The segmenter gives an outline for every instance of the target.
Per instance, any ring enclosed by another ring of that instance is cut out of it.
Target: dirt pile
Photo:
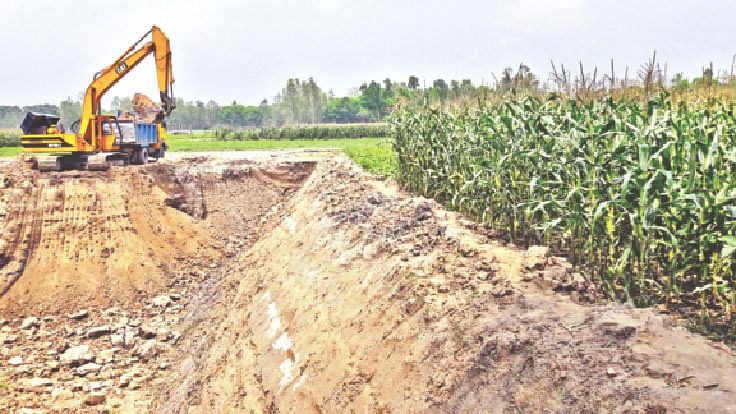
[[[546,258],[542,247],[524,251],[504,244],[432,202],[403,193],[395,185],[365,173],[342,156],[319,164],[307,182],[280,210],[268,216],[260,239],[225,271],[216,303],[204,300],[208,308],[179,347],[183,361],[169,384],[159,389],[161,412],[217,412],[226,410],[264,412],[590,412],[682,412],[693,408],[714,413],[736,408],[735,360],[730,351],[675,326],[671,320],[655,312],[596,302],[599,297],[594,287],[563,260]]]
[[[132,100],[132,106],[140,121],[148,123],[158,123],[165,119],[165,115],[161,106],[154,102],[144,94],[139,93],[135,93]]]
[[[293,192],[314,167],[312,163],[275,163],[255,166],[248,162],[222,163],[206,158],[195,158],[174,164],[166,163],[94,173],[83,171],[44,175],[11,162],[0,176],[1,222],[6,289],[0,300],[0,344],[0,411],[39,408],[73,412],[103,406],[127,412],[141,412],[151,407],[154,385],[165,382],[166,373],[177,362],[169,355],[184,333],[183,310],[191,308],[197,294],[213,280],[228,260],[257,239],[260,217]],[[128,263],[129,268],[119,269],[118,262]]]
[[[0,189],[4,274],[15,279],[0,300],[0,409],[115,410],[122,412],[471,412],[725,412],[736,409],[736,358],[730,350],[679,328],[668,316],[604,302],[594,285],[562,259],[547,257],[544,247],[521,250],[498,239],[494,234],[428,200],[402,192],[394,182],[377,179],[341,155],[316,162],[292,154],[290,160],[261,153],[257,162],[239,156],[199,157],[101,173],[79,172],[40,176],[35,172],[3,168]],[[151,259],[149,250],[129,247],[138,243],[152,246],[161,263],[123,274],[115,260],[136,266]],[[52,248],[60,239],[69,250]]]
[[[165,206],[166,193],[147,171],[135,169],[100,172],[70,172],[47,174],[28,170],[15,163],[0,171],[0,258],[0,307],[5,315],[27,312],[32,309],[43,311],[62,311],[89,304],[108,306],[152,295],[164,288],[174,268],[186,268],[197,262],[209,262],[218,256],[210,234],[188,216]]]

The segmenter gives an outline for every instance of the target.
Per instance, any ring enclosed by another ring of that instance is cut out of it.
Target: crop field
[[[323,124],[289,125],[278,127],[264,127],[247,129],[223,126],[213,130],[197,131],[178,131],[171,134],[182,137],[191,138],[214,138],[218,140],[229,140],[233,141],[246,140],[300,140],[331,139],[366,138],[372,137],[377,138],[384,138],[390,136],[390,125],[386,123],[357,123],[355,124]]]
[[[242,151],[311,148],[334,148],[345,153],[357,163],[370,171],[383,176],[391,176],[395,173],[397,165],[394,151],[390,139],[384,138],[329,139],[311,140],[304,139],[281,141],[277,140],[231,141],[214,140],[205,138],[185,138],[174,135],[169,138],[170,151]]]
[[[395,114],[398,179],[411,190],[435,198],[451,208],[475,217],[520,245],[546,244],[600,282],[608,296],[638,305],[658,304],[684,314],[720,338],[735,339],[736,329],[732,316],[736,308],[736,166],[736,134],[735,103],[725,100],[674,103],[664,95],[643,105],[633,100],[598,99],[585,103],[551,95],[546,100],[533,97],[511,99],[471,112],[451,112],[426,108],[404,109]]]

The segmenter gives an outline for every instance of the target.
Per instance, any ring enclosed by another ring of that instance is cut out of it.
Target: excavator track
[[[87,162],[87,166],[88,170],[93,171],[105,171],[110,168],[110,164],[108,161],[108,155],[96,155],[88,157]]]
[[[111,154],[100,154],[87,157],[87,169],[95,171],[106,171],[112,166],[125,166],[130,165],[130,160],[128,154],[118,153]]]
[[[61,171],[62,167],[62,156],[42,156],[37,158],[37,162],[38,170],[43,172],[54,171]]]

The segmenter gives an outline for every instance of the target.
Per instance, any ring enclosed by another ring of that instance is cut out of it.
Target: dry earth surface
[[[290,151],[216,154],[187,154],[146,166],[98,172],[74,171],[40,174],[13,160],[0,163],[0,344],[0,412],[154,412],[177,413],[246,412],[330,413],[335,412],[560,412],[736,412],[736,356],[729,348],[686,331],[667,315],[606,302],[593,285],[561,258],[547,257],[544,247],[521,249],[505,243],[492,232],[428,200],[403,192],[396,183],[368,174],[343,155]]]

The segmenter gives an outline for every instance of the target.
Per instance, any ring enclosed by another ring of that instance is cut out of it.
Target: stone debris
[[[87,332],[87,337],[92,338],[96,338],[105,335],[110,334],[111,330],[110,326],[104,325],[105,326],[100,326],[92,328],[88,331]]]
[[[26,329],[35,328],[40,326],[40,321],[38,318],[34,317],[28,317],[23,320],[21,325],[21,329]]]
[[[165,307],[172,303],[172,298],[168,295],[161,295],[156,297],[155,297],[152,302],[154,306],[161,307]]]
[[[74,314],[71,314],[68,316],[70,319],[79,320],[83,319],[89,316],[89,314],[88,310],[80,310],[80,311]]]
[[[86,405],[91,405],[89,406],[98,405],[104,403],[106,399],[106,395],[102,393],[98,392],[92,392],[86,396],[84,401]]]
[[[60,357],[60,362],[67,365],[74,366],[82,365],[88,361],[93,360],[94,356],[89,352],[89,345],[79,345],[70,348],[63,352]]]

